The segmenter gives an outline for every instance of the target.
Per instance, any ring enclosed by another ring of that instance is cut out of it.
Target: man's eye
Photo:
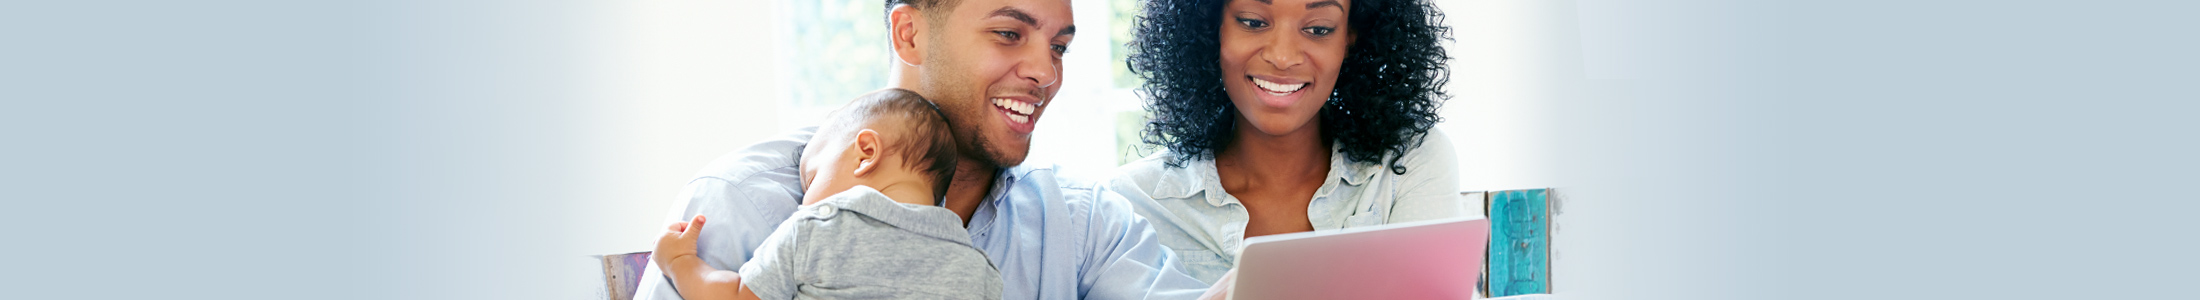
[[[1066,54],[1067,49],[1066,45],[1051,45],[1050,48],[1052,50],[1057,54]]]
[[[1328,36],[1336,30],[1334,28],[1328,27],[1314,26],[1316,27],[1309,27],[1302,30],[1309,34],[1316,36]]]
[[[1252,29],[1259,29],[1263,28],[1268,27],[1268,23],[1262,20],[1245,18],[1237,18],[1236,20],[1242,25]]]
[[[994,31],[997,35],[1005,39],[1012,41],[1019,40],[1021,36],[1020,37],[1020,33],[1012,31]]]

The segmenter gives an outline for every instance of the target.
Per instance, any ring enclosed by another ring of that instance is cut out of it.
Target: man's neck
[[[927,90],[923,89],[921,74],[918,74],[916,67],[903,64],[897,60],[890,68],[888,81],[891,87],[904,89],[915,91],[919,94],[928,97]]]
[[[1239,116],[1236,135],[1226,150],[1216,155],[1218,172],[1233,176],[1222,176],[1226,187],[1277,186],[1298,186],[1306,182],[1319,182],[1329,171],[1331,152],[1330,143],[1320,138],[1319,119],[1311,121],[1299,130],[1281,135],[1270,135],[1261,132]]]
[[[963,224],[967,227],[977,209],[984,201],[988,193],[992,190],[999,168],[968,158],[963,158],[958,162],[954,179],[950,184],[942,206],[962,217]]]

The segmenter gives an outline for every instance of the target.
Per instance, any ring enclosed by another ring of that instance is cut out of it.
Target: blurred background
[[[0,4],[0,196],[9,270],[0,284],[16,296],[43,298],[597,299],[602,279],[592,255],[648,250],[685,180],[710,159],[813,120],[849,97],[884,86],[886,57],[879,0],[218,1],[90,1]],[[1553,287],[1567,299],[2176,298],[2195,279],[2194,212],[2200,102],[2195,4],[2151,1],[2025,1],[1436,0],[1453,28],[1451,94],[1441,126],[1456,143],[1465,190],[1556,187],[1566,198]],[[1096,175],[1135,155],[1140,106],[1121,58],[1136,0],[1075,0],[1078,27],[1093,28],[1070,45],[1063,88],[1039,128],[1031,160]]]

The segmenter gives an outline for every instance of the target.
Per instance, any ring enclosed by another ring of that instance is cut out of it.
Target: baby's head
[[[813,203],[857,185],[868,186],[887,194],[930,195],[924,199],[893,199],[898,202],[931,205],[944,194],[953,174],[959,157],[946,118],[933,103],[908,90],[889,88],[861,96],[830,114],[817,130],[805,148],[800,162],[805,204]]]

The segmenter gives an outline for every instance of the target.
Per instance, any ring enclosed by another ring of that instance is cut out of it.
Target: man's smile
[[[989,100],[997,112],[1001,113],[1006,120],[1011,130],[1017,133],[1028,134],[1033,130],[1036,119],[1034,115],[1041,106],[1028,97],[996,97]]]

